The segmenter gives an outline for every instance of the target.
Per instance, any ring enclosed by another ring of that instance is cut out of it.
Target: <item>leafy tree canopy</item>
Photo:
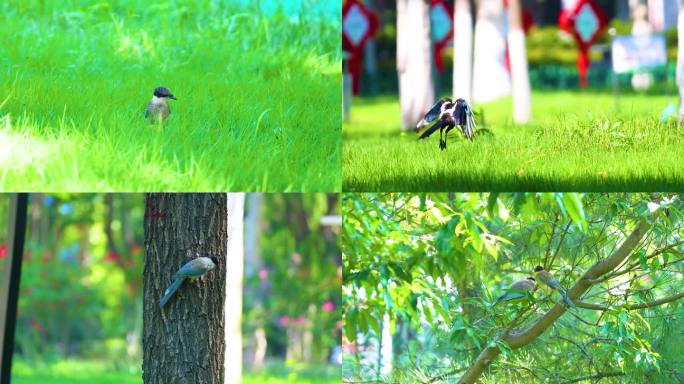
[[[684,381],[684,360],[676,349],[684,341],[682,316],[684,259],[683,205],[681,196],[673,194],[477,193],[439,194],[345,194],[343,200],[344,227],[341,240],[344,266],[343,303],[345,326],[345,377],[352,381],[369,379],[414,382],[540,382],[574,382],[579,379],[621,382],[646,377],[648,382]],[[519,304],[491,306],[512,282],[531,276],[537,264],[552,272],[566,289],[576,308],[565,306],[559,293],[538,288]],[[392,338],[392,374],[382,376],[377,366],[382,357],[372,346],[376,346],[387,327]]]

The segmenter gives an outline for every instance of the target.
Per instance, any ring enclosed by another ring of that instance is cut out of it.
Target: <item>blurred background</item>
[[[681,184],[684,177],[677,159],[681,157],[682,132],[684,81],[676,75],[684,73],[684,52],[678,52],[678,36],[684,33],[676,29],[678,13],[683,15],[681,1],[658,0],[344,0],[342,17],[344,94],[343,99],[343,185],[345,191],[516,190],[664,190],[667,184]],[[435,132],[419,141],[417,124],[442,97],[465,99],[472,107],[477,125],[472,146],[456,128],[448,136],[450,150],[439,151]]]
[[[526,48],[532,89],[577,89],[580,85],[576,66],[577,48],[571,32],[560,28],[559,19],[565,4],[573,1],[547,0],[521,0],[524,31],[526,35]],[[644,29],[652,33],[663,33],[666,39],[667,64],[650,70],[653,76],[651,85],[662,87],[667,80],[674,81],[677,49],[677,1],[665,0],[595,0],[595,4],[604,12],[608,22],[606,32],[612,28],[616,35],[630,35],[633,31],[640,32]],[[368,10],[378,16],[378,29],[363,47],[363,67],[360,73],[359,96],[369,96],[396,92],[398,88],[397,65],[397,0],[366,0],[362,2]],[[437,94],[451,92],[453,83],[452,71],[454,55],[454,42],[449,33],[453,27],[454,0],[431,1],[429,6],[431,35],[434,45],[440,45],[439,54],[435,53],[436,77]],[[612,87],[610,47],[611,35],[603,32],[597,38],[590,52],[591,65],[588,86],[599,89]],[[622,73],[617,76],[622,86],[631,87],[631,74]],[[478,18],[476,7],[489,1],[469,1],[474,23]],[[501,1],[499,13],[505,18],[507,1]],[[501,20],[499,28],[507,28],[508,20]]]
[[[22,268],[12,383],[79,383],[142,383],[141,370],[143,231],[144,199],[142,194],[30,194],[28,213],[28,228]],[[340,223],[338,195],[314,194],[247,194],[245,201],[245,274],[243,309],[244,382],[339,382],[341,312],[340,307],[341,261],[337,241]],[[8,257],[5,244],[9,195],[0,195],[0,273]]]

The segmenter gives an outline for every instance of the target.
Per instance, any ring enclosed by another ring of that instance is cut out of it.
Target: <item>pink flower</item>
[[[322,306],[322,310],[325,312],[331,312],[335,309],[335,305],[333,301],[329,300],[325,302],[324,302]]]
[[[259,276],[262,281],[264,281],[268,279],[268,270],[264,269],[261,269],[258,273]]]
[[[300,315],[297,319],[294,320],[295,324],[300,325],[305,325],[306,323],[306,317],[304,315]]]
[[[114,262],[118,260],[119,258],[119,254],[115,252],[110,250],[107,254],[106,257],[108,261],[112,261]]]
[[[292,260],[295,265],[299,265],[301,262],[301,255],[298,253],[296,252],[292,254]]]
[[[287,316],[281,316],[279,319],[279,325],[282,327],[286,327],[288,325],[289,321],[289,317]]]
[[[6,256],[6,246],[4,242],[0,245],[0,259],[5,258]]]

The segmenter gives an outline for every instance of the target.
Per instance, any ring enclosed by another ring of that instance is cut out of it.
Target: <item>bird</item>
[[[163,86],[155,88],[152,99],[147,106],[145,110],[145,116],[151,124],[158,124],[164,122],[171,112],[166,100],[169,99],[177,100],[175,96],[169,91],[169,89]]]
[[[440,130],[440,142],[439,146],[441,150],[446,149],[446,139],[448,132],[457,125],[460,126],[464,136],[469,140],[473,140],[476,127],[474,116],[471,107],[466,100],[459,98],[454,102],[449,98],[443,98],[438,101],[422,119],[417,123],[416,130],[419,131],[424,127],[429,125],[437,120],[435,124],[424,132],[419,138],[419,140],[428,137],[438,129]],[[442,131],[446,128],[443,140],[442,138]]]
[[[519,280],[513,283],[510,287],[506,289],[506,293],[505,293],[498,298],[492,306],[492,307],[502,302],[512,303],[521,301],[528,297],[528,294],[533,291],[536,287],[536,281],[534,277],[528,277],[525,279]]]
[[[194,279],[203,275],[213,269],[218,265],[218,259],[212,256],[213,257],[199,257],[189,261],[185,264],[176,272],[174,281],[166,290],[163,297],[160,301],[160,306],[164,306],[183,282],[186,279]]]
[[[576,308],[576,305],[569,298],[565,289],[551,273],[545,270],[543,266],[537,265],[534,269],[536,279],[545,285],[551,288],[559,291],[562,296],[565,303],[570,307]]]

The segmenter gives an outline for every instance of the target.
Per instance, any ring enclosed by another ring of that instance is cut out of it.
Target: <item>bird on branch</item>
[[[544,267],[537,265],[534,270],[536,279],[548,287],[557,290],[562,296],[564,301],[569,307],[576,308],[576,306],[570,299],[567,294],[566,290],[551,273],[545,270]]]
[[[439,146],[441,150],[446,149],[446,138],[449,132],[456,126],[460,127],[465,138],[472,141],[474,137],[476,126],[474,115],[471,107],[465,99],[460,98],[455,101],[449,98],[443,98],[438,101],[418,123],[415,129],[418,131],[436,121],[434,125],[425,131],[419,138],[419,140],[428,137],[438,129],[440,130],[440,142]],[[447,130],[442,138],[443,129]]]
[[[506,303],[513,303],[522,301],[527,298],[530,293],[536,288],[536,281],[534,277],[526,277],[528,278],[514,282],[510,287],[506,289],[506,293],[505,293],[498,298],[492,306],[493,307],[503,302]]]

